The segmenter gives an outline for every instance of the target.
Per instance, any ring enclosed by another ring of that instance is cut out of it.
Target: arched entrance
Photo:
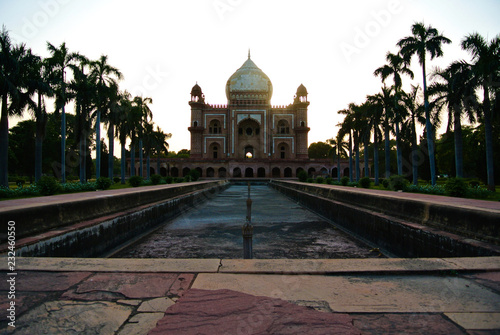
[[[242,170],[238,167],[236,167],[235,169],[234,167],[233,173],[233,177],[236,178],[240,178],[242,176],[241,171]]]
[[[245,169],[245,177],[248,178],[253,178],[254,175],[253,170],[253,169],[249,167]]]
[[[266,174],[265,168],[261,167],[259,168],[258,168],[257,172],[257,176],[260,178],[265,178]]]
[[[272,177],[275,178],[280,178],[281,176],[281,172],[279,167],[276,167],[272,169]]]

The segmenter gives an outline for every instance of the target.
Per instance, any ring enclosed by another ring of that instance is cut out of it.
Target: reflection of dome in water
[[[272,83],[266,74],[260,69],[259,69],[251,59],[250,60],[250,55],[244,64],[228,79],[226,86],[226,95],[228,100],[233,99],[264,99],[269,101],[272,95]]]

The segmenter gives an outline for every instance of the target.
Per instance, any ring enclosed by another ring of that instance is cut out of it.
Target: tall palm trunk
[[[2,97],[2,106],[0,122],[0,186],[8,187],[8,140],[9,125],[8,122],[7,99],[7,96],[5,93]]]
[[[390,147],[389,130],[388,123],[384,129],[385,145],[384,150],[385,148],[385,177],[386,179],[390,178]]]
[[[354,141],[355,153],[355,159],[356,177],[356,181],[358,182],[360,178],[360,169],[359,144],[359,137],[357,140],[356,137]]]
[[[378,139],[377,130],[375,126],[374,131],[374,180],[375,186],[378,186],[379,184],[379,160],[378,143]]]
[[[436,169],[434,149],[434,143],[433,128],[430,121],[430,115],[428,98],[427,93],[426,71],[425,68],[425,57],[422,62],[423,78],[424,104],[427,137],[428,151],[430,167],[431,181],[431,185],[436,185]]]
[[[66,166],[65,162],[66,146],[66,119],[64,101],[63,104],[61,114],[61,182],[64,183],[66,182]]]
[[[418,166],[417,162],[418,158],[418,152],[417,137],[415,123],[415,117],[416,116],[412,115],[412,167],[413,183],[414,185],[418,185]]]
[[[369,177],[369,154],[368,150],[369,140],[369,135],[368,137],[365,133],[364,138],[364,167],[365,171],[364,175],[365,177]]]
[[[125,179],[126,161],[126,152],[125,143],[121,143],[121,184],[125,184]]]
[[[352,150],[352,136],[350,131],[349,136],[349,176],[350,182],[353,182],[353,167]]]
[[[484,99],[483,101],[484,111],[485,141],[486,149],[486,156],[487,178],[488,190],[495,192],[494,173],[493,148],[493,139],[491,119],[491,107],[489,95],[489,88],[487,85],[483,85]]]
[[[340,181],[340,145],[339,143],[337,149],[338,147],[337,162],[337,180]]]
[[[139,139],[139,159],[140,163],[139,170],[139,176],[143,177],[143,144],[142,139]]]
[[[42,153],[43,139],[45,131],[46,117],[42,110],[42,98],[41,94],[38,94],[38,100],[37,111],[36,124],[35,147],[35,182],[38,182],[42,175]]]
[[[80,150],[79,148],[80,154],[80,170],[79,168],[80,174],[80,183],[85,183],[86,181],[86,153],[87,151],[86,136],[85,132],[81,132],[83,136],[81,136],[79,146],[80,144]]]
[[[454,118],[454,140],[455,154],[455,158],[456,178],[463,178],[463,142],[461,125],[460,114],[460,106],[453,106]]]
[[[100,123],[101,115],[100,110],[97,110],[96,123],[96,179],[100,179],[101,159],[101,148],[100,129]]]
[[[108,132],[109,149],[108,162],[108,176],[112,181],[114,176],[114,174],[113,176],[114,160],[114,125],[112,121],[111,120],[109,121]]]
[[[396,135],[396,139],[397,159],[397,167],[398,175],[403,175],[402,166],[402,153],[400,141],[400,131],[399,122],[397,119],[395,125]]]

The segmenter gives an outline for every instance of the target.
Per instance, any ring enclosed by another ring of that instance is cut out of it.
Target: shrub
[[[154,185],[156,185],[160,184],[162,178],[161,175],[157,174],[154,174],[150,176],[151,183]]]
[[[165,180],[167,184],[171,184],[173,181],[173,177],[171,176],[167,176],[165,179]]]
[[[390,177],[389,182],[389,188],[394,191],[405,190],[408,184],[408,180],[404,177],[399,175],[394,175]]]
[[[468,188],[466,195],[469,198],[481,199],[485,199],[489,197],[489,196],[494,193],[484,188],[478,186],[476,187],[472,187]]]
[[[79,180],[79,177],[75,175],[71,175],[67,177],[66,180],[69,181],[75,181]]]
[[[185,176],[181,182],[191,182],[192,180],[191,174],[190,176],[189,174]]]
[[[347,186],[350,180],[349,177],[345,176],[343,177],[342,177],[340,181],[342,186]]]
[[[307,172],[306,172],[302,170],[297,174],[297,178],[298,178],[300,182],[306,182],[308,178],[308,176]]]
[[[314,179],[310,177],[309,178],[308,177],[306,181],[308,182],[306,183],[313,183],[314,181]]]
[[[389,187],[389,179],[382,179],[381,182],[384,188],[388,189]]]
[[[136,187],[141,186],[143,182],[143,178],[139,176],[133,176],[129,178],[128,182],[132,187]]]
[[[331,185],[333,184],[333,179],[330,177],[329,177],[325,179],[325,183]]]
[[[114,184],[115,183],[119,183],[121,180],[121,178],[119,177],[113,177]]]
[[[200,173],[199,171],[195,169],[191,169],[189,172],[189,175],[191,179],[191,181],[197,181],[200,177]]]
[[[456,197],[465,197],[467,192],[468,187],[466,181],[461,178],[449,178],[446,182],[444,186],[446,195]]]
[[[109,188],[112,184],[112,180],[106,177],[100,177],[96,182],[96,188],[98,189],[105,190]]]
[[[53,177],[47,176],[42,176],[36,184],[36,186],[38,189],[40,194],[43,195],[52,195],[56,193],[60,190],[60,186],[58,181]]]
[[[322,177],[317,177],[315,182],[319,184],[322,184],[324,182],[324,178]]]
[[[469,185],[471,188],[475,188],[479,187],[480,183],[478,180],[471,180],[470,182],[469,180]]]
[[[73,182],[71,183],[65,183],[60,185],[60,189],[62,193],[71,193],[87,191],[94,191],[98,189],[97,186],[97,182],[91,182],[85,183]]]
[[[175,177],[173,181],[175,183],[180,183],[184,182],[184,178],[182,177]]]
[[[20,177],[18,177],[15,181],[16,185],[19,187],[23,187],[23,186],[26,182],[26,180],[24,178]]]
[[[369,177],[364,177],[359,180],[359,185],[363,188],[370,188],[371,181]]]
[[[354,182],[348,182],[347,186],[352,187],[356,187],[358,186],[358,182],[352,181]]]
[[[445,193],[444,187],[441,185],[434,185],[434,186],[427,184],[423,185],[408,185],[405,191],[415,193],[431,194],[436,195],[444,195]]]

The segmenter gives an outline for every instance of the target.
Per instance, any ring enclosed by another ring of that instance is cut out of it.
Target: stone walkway
[[[7,312],[10,302],[5,258],[1,261],[3,278],[0,282],[0,334],[252,334],[422,334],[500,334],[500,257],[478,258],[416,259],[286,260],[153,259],[18,258],[15,288],[15,328],[8,326]]]

